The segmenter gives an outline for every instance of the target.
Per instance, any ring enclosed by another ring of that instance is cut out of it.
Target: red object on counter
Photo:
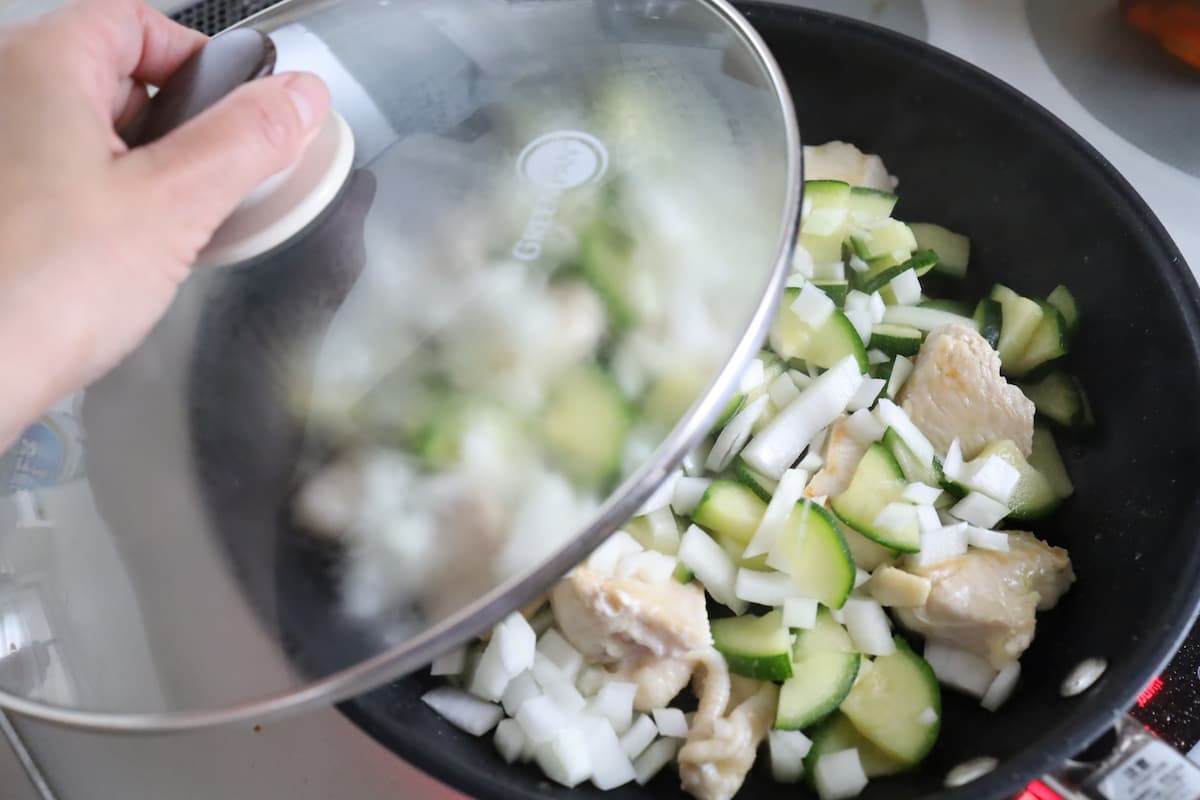
[[[1155,39],[1164,50],[1190,66],[1200,70],[1200,0],[1119,0],[1119,10],[1124,21],[1138,31]]]

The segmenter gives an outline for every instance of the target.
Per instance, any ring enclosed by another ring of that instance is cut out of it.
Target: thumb
[[[162,138],[130,152],[122,159],[159,220],[165,214],[175,218],[174,230],[187,233],[198,252],[218,226],[257,185],[294,162],[322,124],[330,105],[329,91],[317,76],[306,73],[287,73],[249,82]]]

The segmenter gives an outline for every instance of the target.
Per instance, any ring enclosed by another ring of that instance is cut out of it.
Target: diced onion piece
[[[890,281],[890,285],[897,304],[905,306],[913,306],[920,302],[922,288],[915,270],[909,269],[902,272]]]
[[[787,405],[800,395],[800,391],[795,382],[789,374],[784,373],[777,376],[768,387],[768,395],[771,401],[776,407],[781,408]]]
[[[607,720],[618,733],[624,733],[632,723],[634,702],[638,687],[635,683],[613,681],[605,685],[594,698],[591,704],[592,711]]]
[[[696,477],[684,477],[675,483],[671,506],[675,513],[686,516],[690,515],[698,505],[704,494],[712,483],[712,479]]]
[[[515,717],[526,737],[535,745],[541,744],[550,740],[568,726],[568,718],[549,696],[540,695],[523,703]]]
[[[788,276],[785,282],[785,288],[802,288],[812,277],[811,265],[809,272],[805,273],[797,271]]]
[[[494,743],[500,755],[507,763],[512,764],[520,759],[529,743],[527,738],[516,721],[512,719],[503,719],[498,723],[494,736]]]
[[[754,358],[748,364],[739,378],[739,392],[746,394],[758,388],[765,382],[766,374],[764,364],[760,358]]]
[[[901,534],[909,530],[917,518],[917,507],[909,503],[893,502],[886,505],[877,515],[873,522],[874,526],[880,530]]]
[[[568,788],[573,788],[592,776],[592,768],[587,740],[579,729],[568,727],[557,732],[551,740],[536,745],[537,763],[548,778]]]
[[[947,451],[947,455],[942,464],[942,470],[945,477],[951,480],[961,480],[964,464],[959,438],[956,437],[951,443]]]
[[[498,724],[504,715],[503,709],[498,705],[483,700],[455,688],[443,686],[434,689],[422,695],[422,701],[454,726],[474,736],[482,736]]]
[[[576,682],[577,689],[584,695],[588,697],[593,696],[601,690],[605,684],[612,680],[612,675],[600,666],[590,665],[582,670]]]
[[[738,571],[735,590],[737,597],[745,602],[769,606],[782,606],[789,597],[801,596],[790,576],[782,572],[768,572],[743,568]]]
[[[589,569],[601,575],[610,576],[614,574],[618,563],[626,555],[643,551],[642,545],[626,532],[619,530],[599,545],[588,558],[587,565]]]
[[[464,670],[466,662],[466,648],[457,648],[441,655],[432,662],[430,669],[431,676],[452,676],[461,674]]]
[[[756,435],[743,452],[743,457],[751,468],[774,480],[778,480],[788,468],[795,462],[816,433],[830,424],[842,413],[862,382],[862,378],[855,356],[846,357],[813,381],[793,402],[784,408]]]
[[[638,510],[635,516],[643,516],[667,507],[672,497],[676,483],[682,475],[682,470],[676,470],[668,475]]]
[[[618,568],[618,576],[633,577],[648,583],[664,583],[673,578],[677,565],[677,559],[656,551],[647,551],[629,556],[628,572],[626,572],[626,561]]]
[[[826,441],[830,430],[830,426],[826,426],[817,431],[813,436],[808,446],[809,451],[823,452]]]
[[[967,526],[962,523],[944,526],[932,531],[921,533],[920,538],[921,549],[918,553],[910,556],[917,567],[927,567],[961,555],[967,552]]]
[[[870,312],[866,310],[846,310],[845,315],[855,329],[860,339],[865,346],[870,342],[872,331],[872,324]]]
[[[869,264],[856,254],[852,254],[847,262],[851,269],[855,270],[857,272],[866,272],[869,268]]]
[[[859,389],[851,399],[847,406],[847,410],[854,411],[870,408],[878,397],[885,385],[884,379],[870,378],[864,378]]]
[[[705,473],[705,469],[704,465],[711,447],[711,442],[707,439],[700,442],[695,448],[685,455],[681,463],[684,474],[691,477],[703,477]]]
[[[634,765],[636,776],[636,782],[640,785],[645,785],[667,765],[674,759],[682,743],[680,740],[672,738],[661,738],[650,745],[635,761]]]
[[[882,321],[888,323],[909,326],[928,332],[945,325],[954,324],[961,325],[975,331],[979,331],[979,325],[974,319],[938,309],[923,307],[896,305],[887,307],[882,316]]]
[[[882,322],[887,308],[886,304],[878,290],[869,295],[869,308],[873,325]]]
[[[628,758],[635,759],[646,750],[659,734],[657,728],[651,717],[645,714],[639,714],[629,729],[621,736],[620,743],[623,751]]]
[[[975,526],[983,528],[991,528],[1001,521],[1008,513],[1008,507],[1003,503],[993,499],[979,492],[972,491],[948,510],[951,516]]]
[[[972,653],[932,639],[927,639],[924,651],[924,657],[941,683],[979,698],[985,694],[994,679],[996,672],[986,660]]]
[[[918,528],[920,533],[929,533],[938,529],[943,526],[943,524],[938,513],[932,506],[926,505],[918,505],[917,510]]]
[[[518,613],[514,613],[497,625],[475,668],[469,688],[470,693],[486,701],[495,702],[500,700],[512,678],[533,665],[536,642],[536,636],[526,620]],[[519,622],[513,622],[515,617],[520,617]]]
[[[1014,661],[1004,665],[996,675],[982,697],[980,705],[990,711],[996,711],[1005,703],[1015,690],[1020,674],[1020,667],[1019,662]]]
[[[892,428],[900,438],[908,447],[912,454],[922,465],[931,466],[935,455],[933,446],[902,409],[889,399],[881,399],[878,403],[875,412],[883,426]]]
[[[651,537],[650,547],[660,553],[671,555],[677,552],[680,536],[679,528],[674,515],[669,507],[665,506],[647,515]]]
[[[552,628],[545,633],[537,643],[536,651],[546,656],[571,682],[575,681],[583,664],[583,655],[556,630]],[[533,666],[531,657],[529,666]]]
[[[796,783],[803,775],[803,760],[812,747],[812,741],[800,731],[770,730],[768,737],[768,744],[771,761],[772,775],[775,781],[782,783]]]
[[[845,221],[848,214],[848,208],[822,207],[812,209],[805,220],[803,226],[803,232],[815,236],[830,236],[837,232]]]
[[[791,312],[796,315],[797,319],[813,329],[818,329],[826,322],[836,309],[835,305],[826,293],[812,283],[806,283],[790,306]]]
[[[902,494],[903,499],[918,505],[924,505],[929,506],[933,505],[942,494],[942,489],[920,482],[908,484]]]
[[[845,311],[869,311],[871,303],[869,295],[858,290],[850,290],[847,294],[844,304]]]
[[[886,353],[879,350],[872,349],[867,351],[868,363],[871,365],[877,365],[886,363],[893,359]]]
[[[822,466],[823,462],[821,455],[810,447],[806,452],[803,458],[798,462],[797,467],[800,469],[805,470],[811,473],[817,470]]]
[[[695,525],[691,525],[685,533],[681,542],[678,555],[679,560],[692,571],[711,596],[737,613],[743,613],[748,606],[736,597],[736,583],[737,567],[727,552],[701,529]]]
[[[750,438],[755,424],[766,409],[769,399],[766,395],[762,395],[736,413],[719,434],[705,463],[707,469],[716,472],[724,470],[740,452]]]
[[[634,781],[636,776],[631,760],[623,750],[619,739],[611,724],[606,720],[600,719],[586,728],[586,738],[588,745],[592,772],[591,777],[592,782],[599,790],[606,791]]]
[[[792,271],[806,277],[811,278],[813,273],[813,263],[811,255],[806,248],[798,244],[795,249],[792,262]],[[805,201],[810,207],[809,198],[805,198]],[[807,217],[807,211],[802,216]]]
[[[801,469],[789,469],[782,476],[752,538],[744,550],[743,557],[748,558],[767,553],[773,546],[798,502],[801,498],[809,478],[808,471]]]
[[[806,597],[791,596],[784,600],[782,615],[784,625],[789,628],[811,629],[815,626],[818,608],[818,600]]]
[[[860,409],[849,416],[846,421],[845,428],[848,434],[862,445],[867,446],[881,439],[886,431],[886,426],[880,423],[876,416],[866,409]]]
[[[786,374],[791,377],[796,387],[802,391],[812,383],[813,377],[804,372],[796,369],[790,369]]]
[[[967,532],[967,540],[969,545],[977,548],[1003,552],[1010,551],[1009,533],[1001,531],[994,531],[968,525]]]
[[[515,717],[525,702],[541,695],[543,692],[530,671],[524,671],[510,681],[501,699],[504,710],[510,716]]]
[[[981,464],[973,467],[963,481],[970,489],[977,491],[1001,503],[1008,503],[1020,479],[1020,473],[1016,468],[1000,457],[992,455]]]
[[[841,261],[832,261],[814,265],[814,269],[813,276],[814,280],[825,280],[838,281],[845,280],[845,264]]]
[[[886,395],[894,400],[912,372],[914,368],[913,362],[909,359],[903,356],[898,355],[895,359],[891,373],[888,379],[886,390]]]
[[[856,567],[856,574],[853,586],[855,590],[867,582],[871,577],[870,573],[860,567]]]
[[[842,609],[836,609],[830,608],[829,611],[832,618],[837,622],[844,625],[844,615]]]
[[[863,769],[857,749],[853,748],[846,750],[823,754],[817,759],[814,771],[814,781],[820,800],[845,800],[859,795],[867,784],[868,780]]]
[[[926,707],[918,716],[918,722],[923,725],[931,725],[937,722],[939,718],[938,713],[931,707]]]
[[[846,600],[842,610],[846,628],[857,650],[868,655],[888,655],[895,652],[895,645],[891,632],[890,624],[886,613],[878,602],[868,599],[851,597]]]
[[[682,710],[675,708],[668,707],[656,709],[652,711],[655,724],[660,734],[665,737],[686,738],[688,734],[688,724]]]
[[[535,656],[532,674],[546,696],[553,700],[557,707],[565,714],[572,715],[583,709],[587,703],[576,688],[572,680],[541,652]]]

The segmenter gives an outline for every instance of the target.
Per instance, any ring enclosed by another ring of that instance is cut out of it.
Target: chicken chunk
[[[653,657],[644,659],[627,659],[611,670],[618,680],[636,684],[638,688],[634,703],[635,710],[646,712],[665,707],[687,686],[693,675],[694,664],[691,660],[683,658],[662,658]]]
[[[832,141],[816,146],[805,146],[803,155],[805,180],[840,180],[855,186],[861,186],[888,192],[894,191],[898,183],[897,179],[890,175],[879,156],[866,154],[853,145],[839,141]]]
[[[842,417],[831,426],[823,456],[823,465],[812,478],[805,490],[804,495],[811,498],[823,496],[834,497],[842,493],[850,485],[856,469],[866,452],[867,447],[851,434],[847,417]]]
[[[954,439],[959,439],[963,457],[969,459],[977,455],[988,442],[1005,439],[1012,440],[1027,458],[1031,452],[1035,406],[1018,388],[1008,383],[1000,374],[1001,363],[999,356],[981,335],[965,326],[951,324],[936,329],[929,334],[919,352],[914,369],[898,396],[899,404],[939,451],[946,452]]]
[[[605,664],[628,660],[633,663],[642,663],[651,658],[675,658],[712,645],[704,592],[698,586],[670,581],[651,583],[637,578],[604,576],[586,567],[579,567],[552,590],[551,601],[556,621],[564,636],[592,662]]]
[[[729,800],[738,792],[754,763],[758,747],[773,725],[780,689],[774,684],[731,677],[722,657],[713,650],[699,661],[702,668],[697,677],[697,693],[700,697],[700,705],[686,742],[677,755],[682,788],[698,800]]]
[[[974,549],[963,555],[923,568],[910,569],[913,573],[929,579],[932,587],[923,607],[893,609],[902,624],[914,631],[956,646],[984,658],[997,668],[1020,657],[1034,638],[1037,611],[1051,609],[1075,579],[1067,551],[1044,543],[1029,533],[1014,531],[1009,534],[1010,550],[1006,552]]]

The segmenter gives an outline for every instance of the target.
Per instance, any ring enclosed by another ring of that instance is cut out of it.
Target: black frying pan
[[[1076,293],[1083,310],[1083,336],[1071,364],[1090,391],[1100,425],[1093,439],[1064,447],[1077,492],[1058,515],[1036,527],[1040,535],[1070,550],[1079,579],[1056,610],[1041,617],[1037,640],[1023,660],[1022,687],[999,714],[989,714],[967,699],[946,691],[942,738],[921,769],[911,774],[873,782],[863,797],[1002,797],[1084,749],[1127,707],[1176,648],[1200,602],[1200,470],[1200,428],[1191,421],[1200,401],[1200,295],[1179,253],[1133,190],[1080,138],[1027,98],[960,60],[904,36],[822,13],[754,3],[739,6],[770,45],[789,80],[806,142],[841,138],[881,155],[901,181],[899,218],[935,221],[973,237],[972,267],[962,296],[976,298],[997,280],[1037,296],[1063,281]],[[298,660],[323,670],[352,660],[362,643],[344,621],[327,616],[325,563],[284,522],[300,434],[285,423],[265,368],[300,316],[327,313],[356,266],[338,263],[333,285],[323,268],[269,262],[232,275],[223,290],[228,300],[212,305],[191,378],[221,390],[198,393],[221,402],[192,408],[194,449],[212,513],[233,547],[275,547],[277,596],[254,599],[288,634]],[[438,682],[419,674],[343,704],[345,714],[400,756],[472,796],[509,799],[601,797],[587,786],[568,791],[543,780],[535,767],[503,765],[489,738],[475,739],[453,728],[420,703],[420,695]],[[1071,668],[1089,656],[1108,659],[1105,677],[1079,699],[1060,698],[1059,684]],[[947,769],[975,756],[995,756],[1002,764],[994,772],[955,792],[941,788]],[[632,786],[602,796],[616,800],[682,796],[675,774],[667,770],[645,789]],[[775,785],[758,766],[740,796],[793,798],[800,789]],[[280,535],[273,543],[238,535],[252,526],[276,521]],[[354,213],[342,220],[353,236]]]

